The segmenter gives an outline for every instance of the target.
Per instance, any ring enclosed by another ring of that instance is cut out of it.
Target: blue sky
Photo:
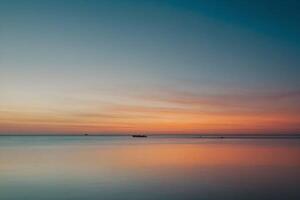
[[[214,102],[216,98],[231,97],[238,107],[248,107],[243,102],[244,97],[259,99],[263,96],[272,97],[292,95],[272,107],[272,112],[279,113],[278,106],[295,110],[292,117],[297,120],[299,106],[295,103],[299,98],[300,85],[299,28],[300,16],[299,12],[300,4],[296,1],[133,1],[9,1],[0,0],[0,71],[2,122],[3,127],[19,127],[18,132],[29,118],[33,128],[37,113],[42,113],[46,120],[52,110],[63,118],[65,112],[89,112],[93,110],[102,115],[113,112],[105,109],[107,104],[118,104],[169,107],[166,103],[143,101],[147,99],[160,99],[164,96],[180,96],[184,93]],[[24,117],[21,125],[13,116],[20,112]],[[257,111],[265,104],[258,100],[256,107],[250,108]],[[91,101],[101,107],[87,108]],[[212,106],[212,110],[220,110],[220,107]],[[67,120],[74,126],[74,121]],[[233,109],[226,112],[232,113]],[[175,119],[174,124],[178,123]]]

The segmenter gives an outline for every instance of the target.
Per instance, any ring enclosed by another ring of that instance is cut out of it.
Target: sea
[[[149,136],[145,138],[134,138],[130,136],[0,136],[0,200],[155,200],[188,200],[247,199],[251,200],[268,199],[279,199],[300,200],[300,138],[249,138],[187,137]]]

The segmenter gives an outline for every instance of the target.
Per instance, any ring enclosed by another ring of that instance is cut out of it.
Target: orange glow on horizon
[[[0,130],[3,132],[7,131],[11,132],[15,131],[32,132],[51,132],[74,133],[86,132],[95,133],[99,132],[116,133],[144,132],[149,133],[233,133],[247,133],[252,132],[256,133],[265,132],[274,132],[278,131],[285,132],[291,132],[300,130],[299,124],[300,120],[297,116],[289,115],[275,116],[277,115],[249,115],[245,116],[241,115],[232,115],[228,114],[218,115],[194,114],[184,113],[173,113],[169,114],[157,112],[157,113],[148,114],[144,117],[139,114],[134,117],[134,114],[120,114],[120,118],[76,117],[71,117],[61,118],[53,116],[23,116],[20,114],[15,116],[5,117],[2,116],[0,124]]]
[[[56,108],[52,110],[45,106],[37,107],[25,105],[21,106],[11,105],[5,109],[0,110],[0,133],[66,133],[74,134],[83,132],[94,133],[116,133],[120,134],[125,133],[140,132],[152,134],[159,133],[167,134],[168,133],[180,134],[191,133],[256,133],[295,133],[300,132],[300,121],[299,108],[291,101],[282,100],[274,101],[263,99],[252,99],[248,102],[243,98],[232,97],[232,100],[225,99],[222,102],[219,98],[213,97],[183,97],[179,95],[176,97],[170,97],[163,99],[160,96],[156,98],[151,97],[145,100],[144,96],[140,98],[136,97],[129,100],[117,103],[104,103],[82,104],[78,106],[70,105],[71,106],[53,105]]]

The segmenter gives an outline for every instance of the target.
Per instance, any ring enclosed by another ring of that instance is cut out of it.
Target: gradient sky
[[[30,1],[0,0],[0,134],[21,134],[34,133],[38,134],[63,133],[130,133],[134,132],[153,133],[300,133],[300,5],[299,1],[253,1],[186,1],[137,1],[102,1],[84,0],[66,1],[44,0]]]

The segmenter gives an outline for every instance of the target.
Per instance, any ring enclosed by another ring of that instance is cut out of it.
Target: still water
[[[0,136],[0,200],[68,200],[94,200],[98,199],[109,200],[134,200],[155,199],[159,200],[218,199],[300,199],[300,139],[231,139],[169,138],[153,137],[143,138],[96,136]]]

